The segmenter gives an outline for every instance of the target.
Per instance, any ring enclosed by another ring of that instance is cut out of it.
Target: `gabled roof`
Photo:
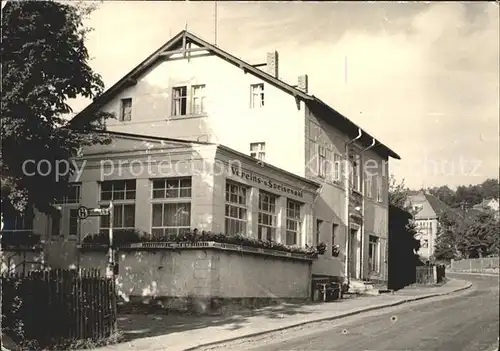
[[[426,192],[424,189],[419,191],[409,191],[409,201],[413,203],[413,202],[417,203],[417,202],[421,203],[426,201],[438,217],[445,212],[454,212],[456,211],[435,196]]]
[[[424,195],[431,207],[438,216],[445,212],[452,211],[452,210],[449,206],[433,195],[432,194],[424,193]]]
[[[246,72],[251,73],[265,82],[274,86],[288,93],[297,99],[302,100],[311,110],[319,112],[325,120],[333,124],[348,135],[355,137],[360,129],[363,133],[360,142],[369,146],[374,139],[376,143],[373,150],[389,157],[400,159],[400,156],[383,144],[364,131],[358,126],[324,102],[313,95],[310,95],[263,71],[198,37],[190,32],[183,30],[176,35],[158,49],[116,83],[108,89],[83,110],[79,113],[70,121],[70,125],[73,125],[83,118],[96,112],[101,108],[122,90],[137,83],[137,78],[158,61],[165,57],[164,52],[173,50],[186,43],[192,43],[206,49],[220,58],[240,68]]]

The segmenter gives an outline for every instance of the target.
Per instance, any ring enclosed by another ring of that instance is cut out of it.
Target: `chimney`
[[[271,52],[267,53],[267,59],[266,63],[267,73],[271,75],[276,78],[279,78],[279,69],[278,71],[279,65],[279,56],[277,51],[273,51],[275,52]]]
[[[308,75],[306,74],[298,77],[298,81],[297,88],[307,94],[308,92]]]

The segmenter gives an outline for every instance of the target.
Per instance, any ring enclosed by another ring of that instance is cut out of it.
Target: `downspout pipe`
[[[362,195],[363,193],[362,200],[362,208],[361,212],[363,216],[363,222],[361,228],[361,242],[360,240],[361,248],[360,266],[361,279],[365,278],[364,277],[364,261],[365,248],[364,244],[365,236],[365,227],[364,223],[365,213],[365,195],[366,197],[365,188],[365,184],[366,184],[363,180],[362,185]],[[377,142],[376,142],[375,138],[372,138],[372,143],[367,147],[361,151],[361,156],[367,151],[375,146]],[[363,169],[360,170],[363,171]],[[365,174],[362,175],[365,176]]]
[[[349,154],[349,146],[353,143],[361,138],[362,134],[362,130],[358,127],[358,135],[354,138],[345,143],[345,165],[344,170],[345,192],[345,221],[346,225],[345,242],[345,274],[344,276],[348,286],[350,283],[349,265],[350,253],[350,221],[349,217],[350,179]]]

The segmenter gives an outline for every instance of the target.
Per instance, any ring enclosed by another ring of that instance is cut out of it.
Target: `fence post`
[[[433,269],[432,274],[433,272],[433,277],[434,283],[438,283],[438,279],[437,270],[438,269],[437,265],[436,265],[432,267]]]

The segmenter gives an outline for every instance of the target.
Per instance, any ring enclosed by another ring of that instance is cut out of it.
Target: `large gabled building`
[[[388,201],[388,159],[400,157],[392,150],[320,99],[309,93],[307,75],[301,74],[293,85],[285,82],[279,76],[279,56],[277,52],[267,53],[263,62],[248,63],[187,31],[181,31],[121,79],[73,119],[71,123],[76,125],[96,111],[112,112],[116,118],[107,120],[107,130],[136,138],[167,138],[193,143],[224,145],[235,160],[241,160],[237,153],[253,157],[256,165],[250,167],[246,161],[236,174],[230,166],[217,181],[221,184],[206,182],[203,188],[192,187],[192,196],[211,198],[210,210],[202,224],[199,216],[190,215],[186,221],[191,228],[201,228],[227,234],[240,234],[303,246],[325,242],[328,250],[313,264],[313,274],[338,277],[348,273],[351,278],[385,280],[387,275]],[[149,232],[159,228],[154,224],[155,211],[152,196],[155,184],[192,176],[180,172],[163,176],[144,175],[138,180],[131,173],[128,180],[87,174],[81,184],[81,202],[89,206],[97,206],[104,192],[133,185],[146,205],[134,207],[133,213],[124,213],[122,226],[133,225]],[[94,220],[80,235],[101,229],[105,223]],[[65,234],[72,230],[68,211],[59,232]],[[274,186],[264,186],[262,180],[277,177],[282,182],[271,182]],[[315,184],[320,184],[312,201],[308,197]],[[334,245],[340,246],[340,256],[336,256]],[[201,212],[190,205],[190,214]],[[168,223],[162,223],[162,229],[169,229]],[[249,194],[243,198],[237,194]],[[103,150],[101,158],[107,157]]]

